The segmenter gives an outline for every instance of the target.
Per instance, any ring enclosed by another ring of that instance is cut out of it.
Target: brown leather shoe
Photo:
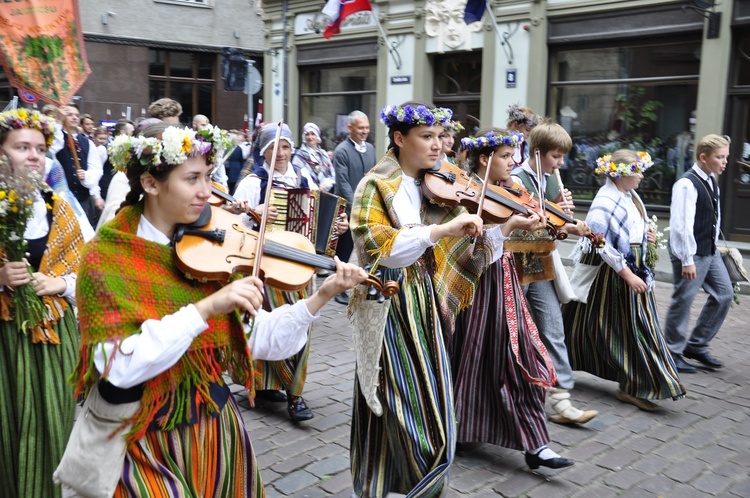
[[[618,391],[616,396],[618,400],[627,403],[632,404],[640,409],[645,411],[654,412],[659,410],[659,405],[648,400],[632,396],[622,391]]]

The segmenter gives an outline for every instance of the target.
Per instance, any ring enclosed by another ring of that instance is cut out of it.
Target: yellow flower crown
[[[0,113],[0,134],[12,131],[26,128],[39,130],[44,135],[47,148],[51,146],[54,140],[55,126],[54,120],[35,110],[29,110],[22,108],[18,108]]]

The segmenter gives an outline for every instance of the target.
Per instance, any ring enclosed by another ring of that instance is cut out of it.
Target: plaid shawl
[[[48,236],[47,247],[40,262],[39,272],[53,278],[77,273],[84,242],[80,228],[74,212],[69,204],[60,198],[52,196],[53,202],[52,209],[52,222]],[[46,309],[46,316],[43,322],[31,331],[32,343],[47,343],[59,345],[60,341],[54,327],[58,320],[63,316],[69,305],[65,298],[55,295],[50,295],[41,297]],[[0,320],[11,320],[12,295],[8,292],[1,292],[0,297]],[[0,259],[4,256],[3,252],[0,248]]]
[[[400,185],[402,172],[394,152],[390,151],[370,170],[359,184],[355,193],[352,211],[351,226],[362,263],[372,263],[376,267],[380,259],[389,255],[398,233],[405,227],[400,226],[397,214],[393,209],[393,199]],[[452,334],[456,314],[470,305],[480,276],[492,261],[492,251],[488,241],[482,236],[477,237],[474,244],[468,236],[451,238],[443,238],[432,249],[434,268],[432,276],[437,296],[443,329],[449,338]],[[423,201],[421,216],[423,225],[446,223],[466,210],[462,207],[450,209]]]
[[[107,341],[117,342],[140,331],[141,324],[148,319],[159,319],[216,291],[220,286],[216,282],[200,283],[187,280],[175,266],[171,248],[136,236],[143,204],[122,208],[115,219],[101,228],[96,238],[86,245],[79,272],[77,292],[81,333],[81,353],[74,377],[77,394],[87,389],[99,376],[93,361],[95,351],[99,343]],[[195,393],[197,406],[204,405],[210,414],[217,409],[209,394],[210,383],[224,383],[222,372],[227,371],[247,388],[252,389],[253,372],[251,356],[239,318],[236,314],[215,316],[208,320],[209,328],[195,339],[188,350],[176,364],[166,371],[145,382],[140,409],[132,419],[133,427],[127,438],[130,443],[142,438],[159,410],[167,405],[168,413],[157,421],[161,429],[169,430],[189,417],[191,396]],[[108,366],[117,353],[117,349],[101,376],[106,378]]]

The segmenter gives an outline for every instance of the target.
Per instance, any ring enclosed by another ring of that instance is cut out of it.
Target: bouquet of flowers
[[[38,191],[44,183],[42,179],[35,171],[27,170],[21,173],[14,171],[4,159],[0,158],[0,247],[3,253],[2,263],[20,261],[25,257],[27,245],[24,235],[27,223],[33,212],[33,203]],[[31,330],[44,320],[46,311],[41,299],[35,292],[30,284],[24,284],[13,289],[12,307],[17,327],[25,333]]]
[[[657,225],[658,219],[654,214],[650,219],[647,219],[648,229],[654,233],[656,237],[655,242],[647,244],[647,249],[645,261],[648,267],[653,269],[658,261],[659,258],[658,249],[666,249],[666,244],[664,232],[659,230],[658,223]]]

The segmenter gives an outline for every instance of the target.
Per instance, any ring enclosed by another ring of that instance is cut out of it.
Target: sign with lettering
[[[390,83],[393,85],[404,84],[410,84],[411,82],[411,76],[392,76],[390,79]]]
[[[517,80],[517,74],[516,69],[507,69],[506,72],[506,88],[516,88]]]
[[[302,13],[295,16],[294,25],[294,35],[318,34],[322,35],[328,25],[332,20],[320,11],[314,12]],[[342,22],[340,26],[342,33],[354,29],[359,29],[368,27],[377,28],[377,15],[379,10],[376,5],[372,5],[372,11],[361,11],[346,17]]]

